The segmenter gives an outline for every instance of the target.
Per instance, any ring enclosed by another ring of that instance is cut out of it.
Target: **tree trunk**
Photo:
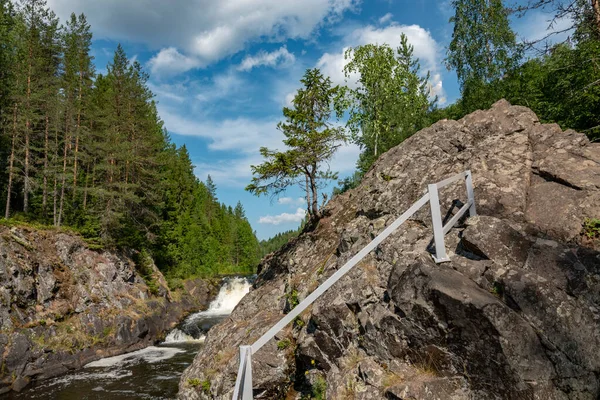
[[[377,159],[378,151],[378,132],[376,129],[375,136],[375,141],[374,152],[375,160]]]
[[[57,226],[61,226],[63,214],[64,204],[65,187],[66,183],[67,160],[69,145],[71,139],[68,132],[68,114],[67,112],[65,131],[65,136],[63,152],[63,167],[61,181],[61,192],[59,204],[59,209],[57,222]]]
[[[56,168],[58,157],[58,146],[59,142],[58,137],[58,127],[55,126],[55,136],[53,164],[53,173],[54,177],[53,188],[53,222],[54,226],[58,226],[58,177],[57,173]],[[60,121],[59,120],[60,113],[57,107],[57,112],[56,121]]]
[[[78,118],[78,124],[76,132],[75,141],[74,155],[73,174],[73,198],[74,200],[76,196],[77,178],[77,171],[78,161],[77,159],[79,143],[79,115]]]
[[[75,139],[74,159],[73,168],[73,200],[76,196],[77,180],[77,169],[79,140],[81,123],[82,103],[83,76],[83,71],[81,69],[79,72],[79,93],[78,95],[79,99],[77,121]]]
[[[52,211],[52,221],[54,226],[58,226],[58,175],[56,172],[56,160],[58,160],[58,130],[59,129],[55,128],[54,133],[54,157],[52,161],[54,174],[54,187],[52,190],[52,200],[53,204]]]
[[[58,213],[57,209],[58,203],[58,180],[56,172],[54,175],[53,196],[53,222],[54,226],[58,226]]]
[[[307,208],[307,212],[310,214],[308,215],[312,215],[311,203],[310,196],[308,171],[305,175],[305,188],[306,194]]]
[[[17,106],[16,102],[14,106],[13,125],[13,131],[11,145],[11,151],[9,161],[9,173],[7,189],[7,198],[5,210],[5,218],[8,219],[10,215],[10,204],[12,187],[14,159],[16,135],[17,131]]]
[[[32,48],[30,43],[29,50],[29,61],[27,83],[26,111],[25,144],[24,177],[24,196],[23,211],[27,214],[29,207],[29,193],[30,189],[29,174],[30,140],[30,133],[29,131],[31,123],[30,119],[31,105],[30,107],[31,87],[32,59]]]
[[[84,192],[83,206],[84,210],[87,209],[88,194],[89,188],[88,182],[89,174],[89,164],[88,167],[86,175],[86,186]],[[92,163],[92,168],[91,187],[93,188],[95,184],[95,178],[96,160],[97,159],[93,158]],[[93,127],[93,123],[94,122],[90,121],[90,132],[92,131]]]
[[[592,5],[594,16],[594,20],[598,34],[600,34],[600,0],[592,0]]]
[[[378,154],[378,149],[379,131],[379,127],[377,121],[377,110],[375,110],[373,127],[375,136],[374,145],[374,162],[377,158]]]
[[[49,118],[48,113],[46,113],[45,120],[45,131],[44,154],[44,160],[43,183],[43,194],[42,207],[44,215],[44,219],[46,217],[47,205],[47,198],[48,192],[47,194],[48,166],[48,162],[49,140]]]
[[[318,192],[316,178],[317,169],[316,165],[313,165],[310,176],[309,176],[312,195],[312,209],[313,217],[319,218],[321,217],[318,205]]]
[[[83,202],[83,209],[86,210],[87,206],[87,202],[89,186],[89,179],[90,171],[89,164],[86,171],[86,176],[84,193]],[[95,164],[93,161],[92,174],[92,175],[95,173]],[[94,180],[93,176],[92,177],[92,186],[93,184],[93,180]]]

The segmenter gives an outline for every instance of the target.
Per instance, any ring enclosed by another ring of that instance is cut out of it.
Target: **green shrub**
[[[496,281],[496,282],[493,283],[491,289],[490,288],[490,293],[500,297],[504,294],[504,284]]]
[[[209,394],[210,392],[211,386],[211,382],[208,380],[203,380],[201,384],[202,389],[205,394]]]
[[[292,289],[290,293],[286,294],[286,297],[291,309],[295,308],[299,303],[298,291],[294,288],[295,289]]]
[[[291,345],[291,341],[287,338],[282,340],[277,343],[277,348],[280,350],[284,350],[290,346]]]
[[[298,315],[293,321],[293,323],[294,327],[301,328],[305,325],[305,323]]]
[[[598,238],[600,237],[600,219],[594,218],[586,218],[583,225],[583,232],[587,237],[591,239]]]
[[[189,378],[187,381],[188,386],[195,387],[196,387],[200,386],[201,382],[200,379],[196,378]]]
[[[380,175],[383,180],[387,182],[391,181],[394,178],[390,175],[386,174],[383,172],[381,172]]]
[[[135,254],[134,259],[136,269],[144,280],[148,288],[150,293],[156,297],[159,293],[159,285],[154,276],[154,270],[152,266],[153,261],[149,253],[145,248],[143,250]]]
[[[113,334],[114,328],[115,327],[107,326],[103,328],[103,337],[105,337],[105,338]]]
[[[166,277],[169,288],[173,291],[177,290],[182,289],[184,288],[183,281],[181,278],[173,277]]]
[[[320,375],[316,377],[315,382],[312,387],[312,394],[314,399],[319,400],[325,400],[326,398],[327,384],[325,378]]]

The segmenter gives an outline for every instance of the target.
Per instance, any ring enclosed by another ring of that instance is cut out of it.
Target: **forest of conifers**
[[[63,26],[43,0],[26,0],[16,4],[6,0],[0,0],[0,183],[4,223],[19,221],[48,226],[72,228],[82,234],[92,245],[131,248],[150,252],[163,272],[172,278],[229,273],[250,272],[256,267],[260,253],[258,242],[240,203],[233,209],[217,202],[215,185],[210,178],[204,183],[195,178],[192,163],[185,146],[178,148],[172,143],[158,115],[153,96],[147,85],[148,77],[139,63],[128,59],[122,47],[117,48],[105,74],[96,74],[91,49],[92,33],[84,15],[73,15]]]

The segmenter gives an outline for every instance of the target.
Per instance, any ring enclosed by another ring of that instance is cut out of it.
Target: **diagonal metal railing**
[[[434,261],[438,263],[450,261],[445,248],[444,236],[468,210],[470,216],[476,216],[476,211],[471,171],[467,170],[437,183],[429,184],[427,192],[382,232],[325,281],[256,341],[251,345],[240,346],[240,362],[233,396],[233,400],[253,400],[252,375],[252,356],[288,324],[298,316],[326,291],[407,220],[411,217],[422,207],[429,202],[430,206],[434,236],[435,250]],[[464,178],[465,180],[467,195],[467,201],[445,226],[442,221],[439,199],[439,189]]]

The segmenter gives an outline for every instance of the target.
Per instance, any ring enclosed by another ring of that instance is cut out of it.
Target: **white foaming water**
[[[143,361],[149,363],[154,363],[172,358],[176,354],[184,352],[184,350],[170,347],[161,347],[149,346],[149,347],[136,351],[112,357],[102,359],[86,364],[84,368],[112,367],[127,364],[137,363]]]
[[[200,338],[195,338],[191,335],[185,333],[177,328],[175,328],[165,337],[164,343],[171,343],[194,342],[204,342],[206,337],[203,334]]]
[[[251,284],[247,278],[236,277],[227,279],[221,287],[217,296],[210,304],[207,310],[190,315],[181,325],[181,329],[175,328],[168,334],[163,343],[177,343],[193,341],[204,341],[205,337],[204,332],[199,331],[207,322],[211,325],[218,322],[224,316],[229,315],[241,300],[250,290]]]
[[[196,314],[213,315],[227,315],[231,313],[235,307],[250,290],[251,284],[248,279],[237,277],[228,280],[224,283],[219,292],[216,299],[210,303],[208,310]]]
[[[136,398],[153,400],[176,397],[177,387],[182,369],[188,365],[199,347],[198,342],[202,342],[210,328],[227,317],[247,292],[248,294],[251,284],[247,278],[226,278],[216,298],[209,306],[208,310],[190,315],[180,326],[170,332],[165,341],[169,346],[153,346],[130,353],[103,359],[87,364],[84,369],[68,375],[44,381],[26,395],[25,399],[63,398],[60,393],[72,393],[73,387],[98,399],[100,394],[105,398]],[[164,390],[168,386],[169,396],[164,397]],[[88,398],[83,395],[76,398]]]
[[[131,377],[133,373],[127,370],[112,370],[112,371],[92,373],[84,372],[76,373],[45,381],[40,383],[39,387],[48,387],[60,385],[70,384],[77,381],[88,381],[92,380],[105,381],[114,381]]]

